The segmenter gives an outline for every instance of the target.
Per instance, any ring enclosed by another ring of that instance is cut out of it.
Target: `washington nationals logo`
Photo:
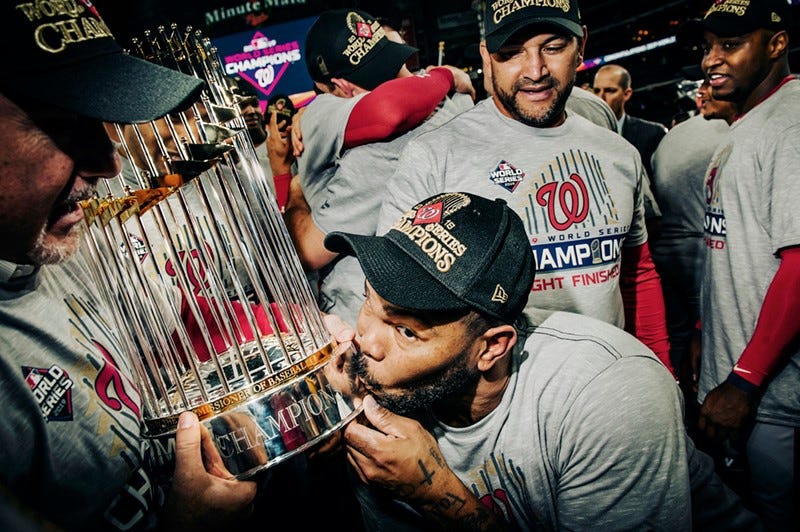
[[[588,191],[583,179],[578,175],[574,173],[570,175],[569,181],[547,183],[541,186],[536,193],[536,200],[539,205],[547,208],[547,215],[552,226],[558,230],[565,230],[575,224],[583,222],[587,217],[589,210],[589,200]]]
[[[418,210],[412,225],[414,225],[433,223],[438,223],[441,221],[443,206],[442,202],[438,202],[433,204],[424,206]]]

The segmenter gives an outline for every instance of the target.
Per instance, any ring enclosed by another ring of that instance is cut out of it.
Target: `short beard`
[[[553,79],[553,87],[557,92],[558,95],[556,100],[550,108],[541,116],[537,116],[526,113],[518,104],[516,98],[517,94],[526,83],[522,80],[517,80],[514,84],[510,93],[504,92],[497,84],[495,80],[496,76],[492,75],[492,81],[494,93],[507,112],[516,120],[530,127],[545,128],[555,125],[561,118],[565,108],[567,100],[574,84],[574,81],[568,85],[567,90],[561,91],[558,82]]]
[[[45,228],[42,229],[27,257],[33,265],[38,266],[49,264],[53,264],[65,261],[78,249],[81,230],[77,225],[65,237],[55,237],[47,232]]]
[[[462,394],[475,386],[481,375],[477,368],[471,369],[466,365],[466,356],[459,357],[455,363],[436,373],[404,383],[404,392],[384,392],[382,386],[371,378],[365,363],[364,353],[358,352],[352,356],[349,369],[352,380],[357,376],[368,385],[369,393],[373,394],[379,404],[395,413],[402,415],[412,415],[430,407],[442,400],[449,397]]]

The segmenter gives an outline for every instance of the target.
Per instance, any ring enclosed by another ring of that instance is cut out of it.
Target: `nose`
[[[75,163],[75,170],[82,178],[91,179],[110,178],[119,174],[121,170],[120,160],[115,148],[101,122],[87,119],[82,120],[76,140],[73,144],[70,155]]]
[[[700,66],[704,73],[708,73],[709,69],[720,64],[721,62],[721,47],[714,43],[710,43],[704,51]]]
[[[366,356],[378,361],[383,360],[384,356],[379,340],[378,327],[370,327],[369,321],[370,319],[362,309],[357,319],[356,335],[354,341],[354,346]]]
[[[537,51],[527,50],[523,57],[524,64],[523,69],[523,75],[534,81],[538,81],[548,76],[549,74],[546,63],[543,59],[542,55]]]

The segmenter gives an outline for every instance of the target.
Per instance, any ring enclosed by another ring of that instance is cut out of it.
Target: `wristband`
[[[735,373],[731,372],[727,377],[726,381],[744,392],[748,394],[752,394],[758,391],[759,387],[753,383],[749,382],[740,376]]]

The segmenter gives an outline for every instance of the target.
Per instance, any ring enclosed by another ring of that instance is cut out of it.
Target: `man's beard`
[[[55,237],[47,232],[45,228],[42,229],[33,246],[28,255],[28,257],[32,264],[39,266],[47,264],[53,264],[61,262],[67,259],[75,252],[79,245],[81,230],[77,225],[65,237]]]
[[[475,385],[480,377],[480,372],[475,368],[469,368],[466,363],[467,357],[462,355],[454,363],[435,373],[404,383],[402,392],[384,392],[382,386],[371,378],[365,362],[365,356],[362,352],[358,352],[353,355],[349,366],[350,378],[354,380],[356,376],[367,385],[368,392],[374,396],[377,402],[386,408],[400,415],[409,415],[427,408],[446,398],[463,393]]]
[[[553,126],[560,120],[573,85],[571,82],[566,90],[561,91],[557,80],[552,80],[552,87],[557,91],[557,97],[550,108],[545,111],[543,115],[537,116],[526,112],[518,103],[516,97],[519,91],[528,84],[523,80],[517,80],[514,84],[510,93],[505,92],[497,85],[494,74],[492,80],[494,92],[507,112],[516,120],[530,127],[544,128]]]

